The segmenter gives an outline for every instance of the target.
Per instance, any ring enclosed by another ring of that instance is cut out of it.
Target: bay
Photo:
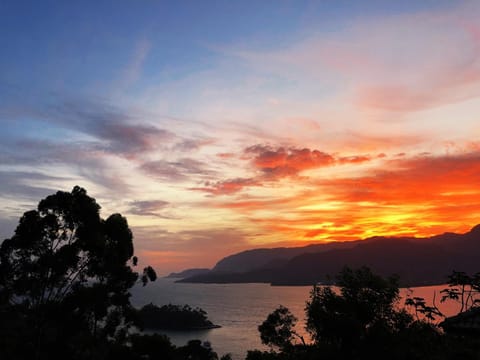
[[[151,302],[160,306],[166,304],[188,305],[202,308],[208,313],[208,317],[214,324],[221,325],[221,328],[201,331],[165,331],[175,345],[185,345],[190,339],[197,339],[210,342],[213,348],[219,356],[230,353],[233,359],[238,360],[245,358],[247,350],[257,349],[266,350],[269,349],[261,344],[259,333],[257,329],[270,313],[280,305],[286,306],[299,320],[297,330],[308,338],[304,328],[304,308],[312,286],[282,286],[278,287],[267,284],[197,284],[175,283],[175,279],[161,278],[145,287],[135,287],[132,292],[132,302],[135,307],[140,307]],[[440,304],[440,291],[445,285],[401,289],[402,305],[407,295],[424,297],[429,304],[436,297],[436,303],[444,314],[448,316],[458,313],[459,307],[454,303]]]

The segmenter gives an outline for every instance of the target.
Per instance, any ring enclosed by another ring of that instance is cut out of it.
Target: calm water
[[[200,307],[206,311],[210,320],[215,324],[221,325],[222,328],[204,331],[184,332],[165,332],[175,345],[184,345],[189,339],[199,339],[203,341],[210,341],[215,351],[220,355],[231,353],[235,360],[244,358],[247,350],[252,349],[267,349],[261,343],[257,328],[266,318],[268,314],[281,304],[287,307],[299,320],[298,330],[303,332],[304,312],[305,302],[308,298],[311,287],[273,287],[267,284],[179,284],[170,279],[161,278],[143,288],[141,287],[134,289],[132,300],[134,306],[139,307],[151,302],[157,305],[161,305],[170,303],[179,305],[188,304],[193,307]],[[439,291],[445,286],[438,286],[434,287],[413,288],[415,296],[421,296],[431,302],[433,294],[437,292],[437,303],[442,311],[448,315],[458,312],[457,306],[441,307]],[[402,293],[404,297],[408,290],[403,289]]]

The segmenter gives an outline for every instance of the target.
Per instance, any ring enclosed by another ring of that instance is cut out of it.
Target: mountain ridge
[[[463,234],[449,232],[424,238],[412,237],[377,236],[361,240],[309,245],[303,247],[251,249],[222,258],[210,272],[180,280],[180,282],[209,283],[227,283],[260,282],[275,285],[310,285],[321,282],[332,282],[336,274],[345,266],[355,267],[368,266],[374,271],[384,276],[398,274],[403,286],[431,285],[444,283],[453,270],[469,272],[480,272],[480,225],[476,225],[469,231]]]

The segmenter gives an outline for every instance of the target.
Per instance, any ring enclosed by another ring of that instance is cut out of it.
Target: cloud
[[[240,191],[245,187],[258,186],[262,186],[260,182],[255,179],[251,178],[238,178],[234,179],[230,179],[221,181],[213,182],[205,182],[204,187],[193,187],[189,190],[208,192],[212,195],[230,195],[236,193]]]
[[[341,157],[337,160],[339,164],[357,164],[367,162],[372,160],[373,159],[369,156],[363,155],[354,155],[356,156],[351,156]],[[385,156],[385,154],[381,154],[377,157],[381,158]]]
[[[179,151],[185,151],[189,152],[198,150],[202,147],[213,144],[216,140],[209,138],[199,138],[197,139],[185,139],[178,142],[173,146],[173,149]]]
[[[417,146],[427,140],[425,134],[400,134],[402,133],[379,135],[375,135],[371,133],[362,133],[355,131],[347,131],[342,134],[342,148],[349,149],[355,149],[356,151],[375,152],[373,151],[387,152],[388,150],[401,148],[403,149]]]
[[[295,41],[276,49],[235,48],[225,51],[230,55],[236,56],[254,68],[287,79],[296,84],[314,79],[325,88],[331,89],[330,94],[342,99],[342,104],[353,104],[362,109],[380,109],[392,112],[412,112],[459,102],[480,96],[480,27],[478,23],[480,8],[477,2],[466,1],[452,4],[446,8],[413,13],[363,17],[356,18],[334,32],[327,33],[307,31]],[[323,94],[319,91],[319,101]]]
[[[151,126],[122,124],[115,124],[112,122],[105,122],[103,123],[97,123],[91,130],[91,134],[104,140],[108,140],[110,144],[107,148],[107,150],[115,154],[123,154],[129,157],[134,157],[140,153],[151,151],[159,147],[165,140],[169,140],[173,138],[173,134],[168,131]]]
[[[166,149],[183,140],[175,135],[172,131],[160,127],[147,120],[154,115],[138,109],[124,108],[112,105],[109,101],[96,98],[68,97],[59,94],[50,96],[42,105],[29,104],[27,99],[25,103],[11,104],[0,116],[7,126],[7,135],[9,130],[17,141],[27,141],[36,140],[62,143],[67,140],[98,151],[102,151],[106,154],[133,160],[145,154],[158,150]],[[23,131],[19,132],[19,125]]]
[[[218,155],[216,156],[222,159],[230,159],[235,157],[235,154],[233,153],[223,152],[225,153],[219,153],[215,154]]]
[[[184,181],[196,176],[207,177],[214,175],[214,171],[208,168],[207,164],[198,160],[187,158],[183,158],[176,161],[157,160],[143,163],[140,167],[141,170],[153,177],[161,180],[178,181]]]
[[[335,161],[332,155],[316,150],[312,150],[305,148],[301,149],[280,147],[275,149],[264,145],[256,145],[246,149],[244,153],[255,155],[252,161],[253,165],[267,175],[274,177],[279,177],[292,176],[304,170],[332,165]]]
[[[132,55],[130,62],[123,72],[120,80],[116,85],[115,91],[124,91],[133,85],[141,78],[144,64],[151,50],[152,46],[151,42],[145,39],[141,39],[143,40],[139,41]]]
[[[0,182],[2,185],[0,188],[0,196],[4,198],[10,198],[15,199],[20,198],[25,200],[36,201],[58,190],[58,184],[61,184],[66,181],[71,180],[71,178],[56,176],[51,176],[35,171],[0,171]]]
[[[316,149],[287,147],[289,148],[281,147],[274,148],[270,146],[262,145],[254,145],[245,150],[245,155],[255,154],[251,161],[254,167],[262,172],[264,180],[274,179],[279,179],[285,177],[293,177],[306,170],[328,167],[336,165],[353,164],[358,164],[368,162],[374,159],[369,155],[362,155],[340,156],[337,154],[330,154]]]
[[[274,147],[267,145],[258,144],[245,148],[241,159],[249,161],[252,168],[256,174],[254,176],[246,178],[235,178],[213,182],[209,181],[205,182],[203,187],[196,187],[190,188],[190,190],[203,191],[215,195],[229,195],[234,194],[248,187],[259,187],[265,184],[278,181],[285,178],[297,179],[300,173],[307,170],[346,164],[361,164],[372,160],[372,157],[368,155],[336,156],[315,149],[288,147]]]
[[[278,185],[277,195],[262,196],[261,193],[246,193],[233,198],[218,198],[211,206],[227,209],[245,217],[264,234],[274,234],[278,238],[307,242],[327,240],[350,240],[383,235],[428,236],[448,231],[464,232],[477,223],[480,216],[480,192],[478,188],[480,181],[480,152],[473,146],[471,151],[458,151],[443,155],[435,155],[424,153],[415,156],[389,157],[382,157],[375,163],[359,172],[337,173],[341,176],[304,179],[298,178],[296,187]],[[257,241],[268,241],[268,235],[259,235]],[[308,181],[308,187],[301,187],[302,181]],[[350,165],[357,166],[353,160]]]
[[[68,178],[51,182],[54,184],[53,189],[61,187],[69,180],[78,182],[82,182],[86,179],[103,188],[111,192],[120,192],[124,194],[128,193],[128,186],[124,180],[119,174],[119,170],[108,156],[102,150],[97,147],[96,143],[72,141],[68,142],[60,140],[56,142],[48,140],[30,139],[11,139],[0,145],[0,149],[3,150],[0,159],[0,165],[6,165],[21,169],[28,167],[41,168],[43,172],[47,171],[52,174],[57,173],[69,173]]]
[[[129,208],[127,212],[131,214],[142,216],[150,216],[162,218],[171,219],[172,217],[159,213],[170,205],[169,202],[161,200],[153,200],[147,201],[143,201],[133,201],[129,202]]]
[[[134,158],[145,152],[149,152],[162,147],[167,142],[175,140],[176,136],[171,132],[152,125],[142,124],[140,120],[136,116],[107,104],[97,102],[69,101],[53,107],[53,111],[55,116],[53,120],[61,125],[81,132],[102,141],[100,145],[104,151],[117,155],[129,158]]]
[[[338,200],[350,202],[355,201],[373,201],[387,203],[393,202],[398,203],[405,201],[445,201],[444,193],[468,193],[477,194],[475,183],[480,183],[480,152],[474,152],[462,154],[456,154],[441,156],[431,156],[427,155],[409,158],[403,156],[386,162],[382,169],[376,169],[365,175],[357,177],[331,180],[322,180],[318,183],[326,187],[329,193]]]

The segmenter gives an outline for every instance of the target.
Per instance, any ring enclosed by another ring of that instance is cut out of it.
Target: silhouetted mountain
[[[335,242],[323,244],[317,244],[300,247],[295,247],[267,248],[247,250],[242,252],[225,257],[216,264],[212,270],[212,272],[229,272],[242,273],[265,267],[270,267],[269,265],[277,262],[284,263],[296,256],[303,254],[324,252],[335,249],[344,249],[353,247],[360,241],[343,242]]]
[[[480,224],[464,234],[447,233],[426,238],[400,237],[377,237],[356,241],[313,245],[305,247],[250,250],[227,257],[221,260],[211,272],[183,279],[183,282],[217,283],[262,282],[278,285],[309,285],[321,282],[331,282],[335,275],[345,266],[355,267],[368,266],[376,273],[383,276],[398,274],[403,285],[414,286],[445,283],[448,275],[454,270],[472,273],[480,271]],[[239,270],[235,270],[236,265]]]
[[[210,269],[206,268],[193,268],[191,269],[187,269],[177,273],[173,272],[169,274],[166,278],[185,278],[203,274],[210,272]]]

